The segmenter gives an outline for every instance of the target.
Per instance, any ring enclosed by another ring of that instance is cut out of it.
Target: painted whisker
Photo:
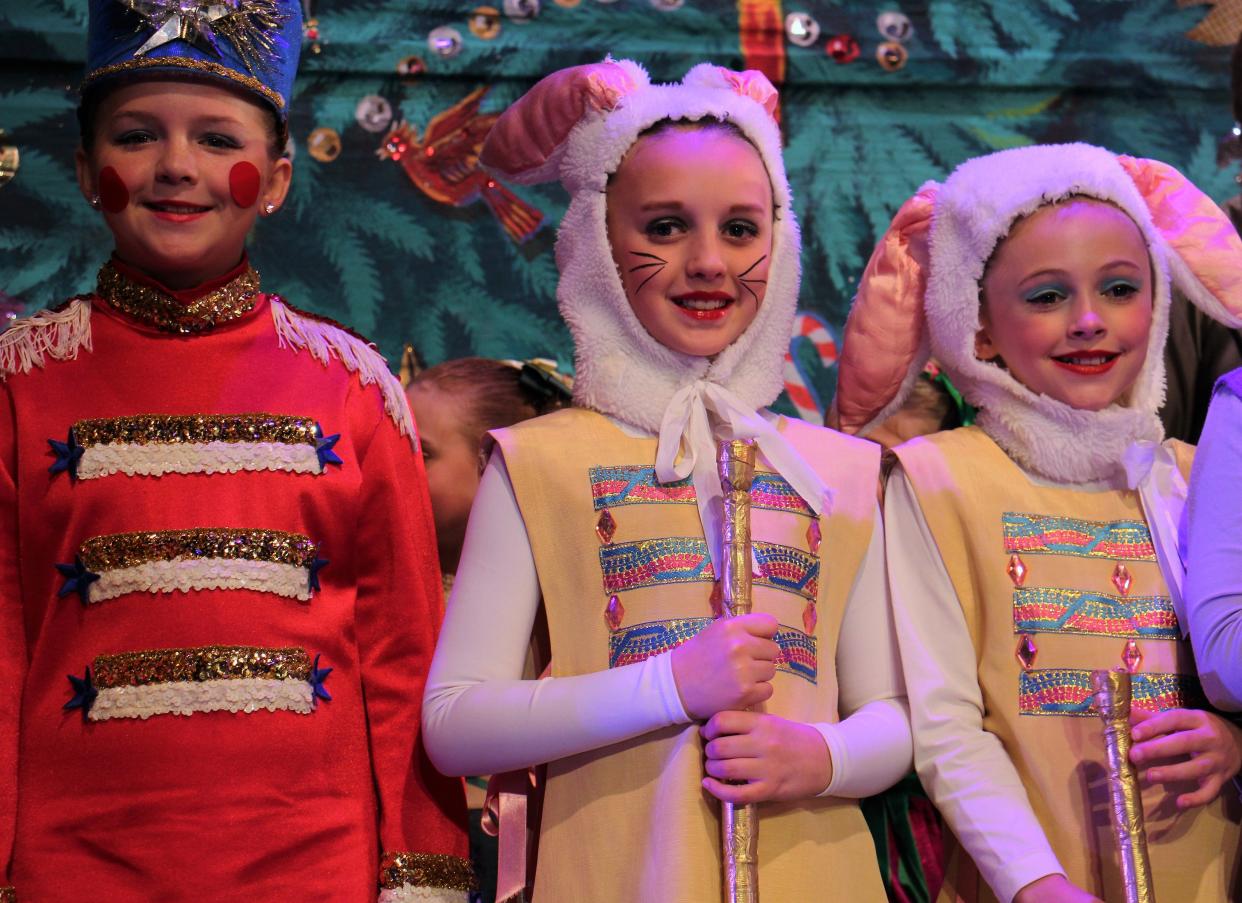
[[[655,270],[642,281],[635,290],[635,294],[641,291],[646,284],[663,270],[665,264],[660,264],[658,269]]]
[[[766,259],[768,255],[764,254],[759,258],[749,267],[739,275],[738,279],[743,279],[756,267]],[[763,280],[755,280],[759,282]]]

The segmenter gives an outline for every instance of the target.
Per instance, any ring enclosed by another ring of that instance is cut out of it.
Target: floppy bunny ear
[[[649,82],[645,71],[634,62],[607,60],[603,62],[562,69],[542,79],[502,114],[490,130],[479,158],[485,167],[510,181],[529,184],[558,178],[559,160],[570,132],[586,115],[613,110],[623,97]]]
[[[757,70],[736,71],[708,63],[701,63],[689,70],[682,81],[682,85],[729,89],[740,96],[749,98],[762,105],[769,115],[775,118],[779,103],[779,93],[777,89],[763,73]]]
[[[929,181],[899,209],[891,224],[874,251],[863,274],[844,331],[836,394],[828,419],[829,424],[847,433],[862,433],[899,408],[929,356],[924,307],[929,261],[928,239],[938,184]]]
[[[1172,166],[1155,160],[1118,156],[1117,160],[1133,181],[1151,214],[1154,225],[1171,251],[1169,263],[1174,285],[1209,316],[1233,328],[1242,327],[1242,241],[1228,216],[1212,200]]]

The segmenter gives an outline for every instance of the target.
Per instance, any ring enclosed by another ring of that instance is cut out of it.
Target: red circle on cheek
[[[229,177],[230,191],[233,200],[239,207],[246,208],[253,206],[258,199],[260,188],[260,172],[254,164],[248,161],[242,161],[237,163],[231,168]]]
[[[104,210],[110,213],[115,214],[122,212],[129,204],[130,196],[127,187],[114,167],[108,166],[99,171],[98,184],[100,202]]]

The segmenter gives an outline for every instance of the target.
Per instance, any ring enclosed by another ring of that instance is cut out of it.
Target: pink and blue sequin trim
[[[609,639],[609,667],[614,668],[638,662],[673,649],[690,639],[713,622],[712,618],[700,617],[653,621],[631,625],[612,632]],[[776,659],[777,670],[795,675],[815,684],[817,680],[817,643],[814,637],[794,628],[781,625],[774,638],[780,649]]]
[[[1019,710],[1021,715],[1095,717],[1096,713],[1092,706],[1091,670],[1082,669],[1042,669],[1019,673]],[[1187,675],[1160,673],[1139,673],[1132,675],[1133,702],[1136,707],[1151,711],[1161,711],[1173,708],[1204,708],[1205,700],[1197,680]]]
[[[605,593],[610,594],[665,584],[691,582],[712,582],[715,578],[705,540],[689,537],[644,540],[601,546],[599,552]]]
[[[1068,589],[1044,588],[1019,588],[1014,590],[1013,601],[1015,633],[1055,633],[1123,637],[1141,637],[1176,640],[1180,637],[1180,627],[1170,599],[1163,596],[1135,596],[1125,597]]]
[[[594,510],[637,504],[695,504],[696,494],[690,478],[668,483],[658,482],[653,467],[636,465],[592,467],[590,473]],[[813,512],[784,478],[774,473],[756,473],[751,492],[752,506],[757,509],[785,511],[814,516]]]
[[[713,582],[715,576],[705,540],[693,537],[675,537],[602,545],[599,551],[605,595],[661,585],[691,582]],[[753,550],[759,572],[755,578],[755,583],[797,594],[813,601],[818,596],[819,558],[806,552],[778,544],[754,541]]]
[[[1010,553],[1035,554],[1056,554],[1080,557],[1156,561],[1151,535],[1146,524],[1140,521],[1120,521],[1098,522],[1068,517],[1015,513],[1005,513],[1002,517],[1005,552]]]

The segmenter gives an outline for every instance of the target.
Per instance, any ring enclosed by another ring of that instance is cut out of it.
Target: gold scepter
[[[1132,742],[1129,722],[1131,706],[1131,674],[1123,670],[1093,670],[1092,677],[1095,699],[1102,722],[1107,756],[1111,822],[1118,847],[1126,903],[1156,903],[1148,854],[1143,811],[1137,774],[1129,758]]]
[[[723,495],[722,554],[722,618],[750,613],[752,604],[751,486],[755,469],[756,449],[753,440],[727,440],[719,442],[717,460]],[[721,839],[724,903],[758,903],[757,849],[758,845],[758,812],[755,803],[738,806],[727,802],[721,802]]]

